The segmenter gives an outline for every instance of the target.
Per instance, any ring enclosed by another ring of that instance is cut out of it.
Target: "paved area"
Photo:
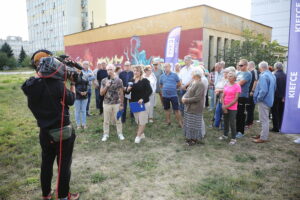
[[[33,71],[23,71],[25,72],[19,71],[21,72],[0,72],[0,75],[7,75],[22,74],[31,74],[35,72]]]

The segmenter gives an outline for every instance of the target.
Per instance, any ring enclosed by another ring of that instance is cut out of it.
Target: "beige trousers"
[[[109,134],[109,125],[112,124],[116,124],[117,132],[117,134],[121,134],[122,132],[122,128],[121,117],[118,121],[117,118],[117,114],[119,110],[120,104],[103,104],[103,112],[104,116],[103,129],[104,134]]]

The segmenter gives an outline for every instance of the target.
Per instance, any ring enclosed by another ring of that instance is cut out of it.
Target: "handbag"
[[[62,140],[65,140],[70,138],[72,134],[73,130],[73,129],[72,125],[67,125],[62,128]],[[59,142],[60,140],[60,136],[61,128],[57,128],[55,129],[51,129],[50,128],[49,133],[52,138],[54,142]]]

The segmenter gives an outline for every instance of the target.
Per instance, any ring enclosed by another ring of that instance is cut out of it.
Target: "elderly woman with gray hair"
[[[190,146],[196,144],[197,144],[198,140],[201,140],[203,136],[202,135],[202,124],[204,104],[205,89],[204,85],[201,80],[202,74],[203,72],[199,69],[194,69],[192,72],[192,80],[188,88],[187,87],[187,91],[182,98],[182,102],[184,105],[184,120],[183,131],[186,138],[186,143]]]
[[[239,95],[241,92],[241,86],[237,83],[235,83],[236,79],[236,73],[234,72],[230,71],[227,76],[228,81],[226,85],[224,87],[223,94],[221,98],[222,107],[224,118],[224,134],[220,137],[219,138],[220,140],[224,140],[228,138],[229,127],[230,125],[231,132],[231,136],[230,145],[234,145],[236,142],[236,117],[238,105],[238,99]]]

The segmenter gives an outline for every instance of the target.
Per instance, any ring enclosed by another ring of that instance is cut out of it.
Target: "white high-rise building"
[[[54,52],[60,51],[64,51],[64,45],[63,36],[67,34],[71,34],[96,27],[105,25],[106,21],[106,0],[26,0],[27,10],[29,41],[33,52],[39,49],[47,49]]]
[[[269,26],[273,27],[272,34],[272,40],[277,40],[280,44],[284,46],[288,46],[289,31],[290,11],[290,5],[291,1],[289,0],[252,0],[251,5],[251,20],[253,20]]]
[[[6,40],[0,39],[0,49],[5,42],[10,45],[10,46],[13,51],[13,55],[14,53],[15,58],[18,58],[21,51],[22,45],[26,54],[28,55],[32,53],[31,50],[30,46],[28,41],[24,41],[23,42],[22,37],[18,36],[7,36]]]

